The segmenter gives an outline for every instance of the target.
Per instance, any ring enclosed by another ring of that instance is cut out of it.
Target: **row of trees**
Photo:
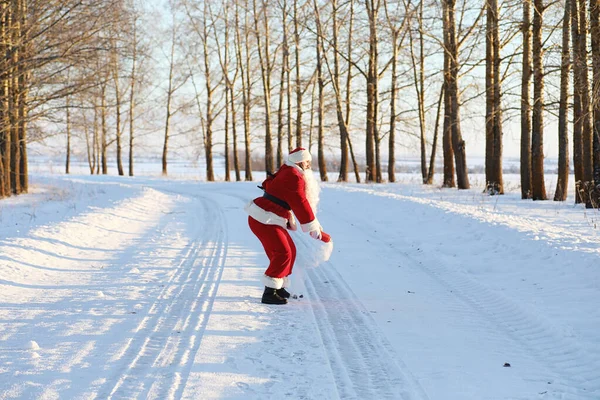
[[[31,139],[29,133],[34,132],[34,138],[41,138],[46,127],[65,109],[64,102],[69,103],[70,96],[96,86],[88,77],[95,75],[95,70],[91,69],[77,77],[71,76],[69,71],[76,66],[87,65],[94,56],[103,50],[103,44],[97,41],[98,34],[119,22],[108,18],[106,13],[115,13],[117,1],[90,2],[78,0],[2,0],[0,4],[0,124],[0,198],[28,191],[28,169],[27,146]]]
[[[316,147],[321,180],[327,180],[326,151],[339,156],[338,181],[346,181],[351,171],[358,182],[362,168],[366,182],[395,182],[396,147],[400,144],[418,149],[423,183],[433,183],[437,148],[442,148],[444,187],[470,188],[463,125],[485,126],[487,193],[504,193],[502,174],[503,135],[506,123],[521,120],[521,174],[522,198],[547,199],[544,177],[544,136],[548,119],[558,119],[559,175],[554,200],[566,200],[572,158],[577,200],[592,208],[598,206],[600,175],[600,34],[598,18],[600,0],[345,0],[228,0],[220,1],[172,0],[156,9],[135,0],[113,0],[108,2],[11,0],[3,2],[2,43],[7,49],[2,70],[3,93],[2,170],[26,180],[26,131],[29,121],[35,139],[58,134],[66,138],[66,169],[68,173],[71,153],[83,148],[91,173],[107,173],[109,159],[115,157],[118,173],[124,175],[123,148],[129,148],[128,175],[134,175],[134,145],[145,153],[162,145],[162,172],[167,175],[171,146],[193,148],[195,156],[204,158],[207,180],[214,180],[214,149],[224,154],[227,180],[252,180],[252,152],[261,152],[267,172],[277,168],[292,147]],[[6,188],[4,195],[26,189],[26,183]],[[363,166],[358,161],[357,139],[366,158]]]
[[[4,54],[0,68],[0,198],[13,193],[17,194],[26,191],[28,186],[27,173],[26,132],[25,117],[27,113],[26,105],[27,91],[30,75],[23,60],[29,58],[28,33],[25,18],[27,11],[25,1],[21,0],[0,3],[0,54]]]

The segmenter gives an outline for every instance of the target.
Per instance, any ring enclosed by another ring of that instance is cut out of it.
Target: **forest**
[[[0,2],[0,54],[4,54],[0,70],[0,199],[28,192],[28,145],[59,142],[65,173],[69,173],[73,156],[86,160],[90,174],[108,174],[108,163],[115,163],[119,175],[135,176],[135,159],[151,154],[161,156],[162,174],[167,175],[172,154],[184,149],[203,162],[206,181],[215,181],[215,157],[225,158],[225,181],[253,180],[253,171],[273,171],[284,161],[289,149],[307,146],[317,157],[313,167],[325,182],[332,171],[340,182],[395,182],[398,148],[409,149],[419,159],[422,184],[433,184],[435,173],[443,174],[443,187],[470,188],[464,125],[479,126],[485,145],[485,186],[480,189],[490,195],[503,195],[503,138],[507,123],[520,124],[520,182],[522,199],[566,201],[568,188],[575,188],[575,201],[590,209],[600,207],[600,0],[205,0],[142,1],[138,0],[4,0]],[[546,188],[544,157],[558,157],[556,188]],[[558,137],[558,154],[544,154],[544,137]],[[435,171],[436,157],[443,162],[443,171]],[[253,158],[261,159],[262,167],[257,169]]]

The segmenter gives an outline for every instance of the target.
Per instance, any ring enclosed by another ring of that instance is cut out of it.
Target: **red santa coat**
[[[306,194],[306,185],[304,180],[303,171],[295,163],[286,162],[281,167],[274,177],[270,177],[262,183],[262,186],[267,193],[287,203],[300,223],[303,231],[308,232],[320,229],[320,225],[308,200]],[[261,223],[268,225],[277,225],[286,229],[288,222],[293,228],[295,224],[294,217],[289,210],[264,197],[257,197],[245,208],[249,215]]]
[[[270,263],[263,277],[263,282],[265,286],[277,289],[288,286],[288,277],[292,272],[296,256],[296,249],[287,229],[295,229],[294,213],[300,223],[303,231],[308,232],[320,229],[320,225],[307,198],[303,171],[294,163],[286,162],[273,177],[270,177],[261,184],[265,192],[287,203],[290,207],[291,211],[264,197],[257,197],[247,205],[249,227],[261,242],[269,259]]]

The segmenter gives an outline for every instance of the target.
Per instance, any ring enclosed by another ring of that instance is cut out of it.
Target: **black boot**
[[[281,289],[277,289],[276,292],[279,296],[283,298],[288,299],[292,296],[291,295],[286,289],[282,287]]]
[[[266,287],[262,297],[262,303],[267,304],[274,304],[278,305],[287,304],[287,299],[282,297],[277,293],[277,289]]]

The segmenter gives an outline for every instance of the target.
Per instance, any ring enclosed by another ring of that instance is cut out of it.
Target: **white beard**
[[[312,169],[307,169],[303,171],[305,183],[305,187],[306,197],[311,207],[313,212],[316,216],[317,212],[317,208],[319,201],[320,189],[319,182],[315,178]]]

